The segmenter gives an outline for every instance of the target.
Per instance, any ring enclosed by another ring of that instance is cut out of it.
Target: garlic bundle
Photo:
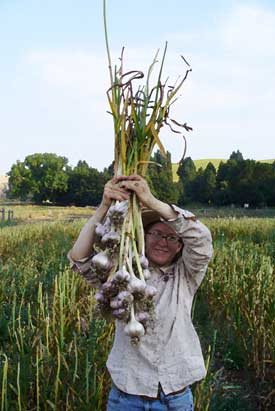
[[[192,69],[183,57],[188,67],[184,76],[173,85],[169,85],[167,81],[162,81],[162,74],[167,48],[166,42],[160,64],[159,74],[155,77],[157,81],[151,88],[150,84],[152,71],[158,61],[158,51],[149,67],[145,85],[139,84],[136,88],[134,82],[145,77],[141,70],[132,70],[125,73],[124,68],[123,51],[120,58],[120,66],[113,67],[107,33],[106,16],[106,0],[104,0],[104,22],[106,46],[110,79],[110,84],[107,91],[107,95],[114,126],[114,175],[123,181],[123,176],[140,175],[145,177],[156,144],[165,158],[167,154],[161,142],[159,134],[164,125],[168,125],[173,132],[180,133],[176,128],[183,128],[187,131],[193,130],[186,123],[174,121],[169,115],[170,108],[177,98],[177,94],[180,90]],[[111,281],[117,271],[122,270],[125,264],[130,275],[129,285],[126,281],[112,283],[113,289],[117,288],[121,291],[128,287],[134,298],[131,309],[131,314],[127,320],[126,332],[130,334],[136,342],[142,335],[143,325],[139,326],[135,322],[139,312],[148,312],[151,317],[153,302],[153,291],[146,289],[146,282],[149,278],[148,262],[144,256],[144,237],[140,206],[134,191],[130,197],[129,201],[114,202],[110,208],[103,226],[111,225],[110,230],[117,232],[120,236],[120,242],[116,244],[116,236],[108,236],[99,225],[98,234],[103,241],[101,246],[104,251],[107,247],[112,259],[116,256],[117,261],[110,269],[107,281]],[[139,329],[138,333],[132,332],[133,328]],[[121,311],[117,311],[115,315],[121,315]]]
[[[113,317],[116,319],[125,323],[124,331],[130,338],[132,343],[137,344],[146,331],[146,329],[152,316],[154,306],[153,299],[156,293],[156,289],[145,282],[150,278],[149,264],[144,252],[144,239],[143,228],[141,220],[141,213],[133,194],[129,201],[116,202],[110,207],[103,223],[98,223],[95,230],[97,237],[96,249],[97,253],[92,259],[92,267],[101,283],[100,289],[95,296],[100,313],[107,318]]]

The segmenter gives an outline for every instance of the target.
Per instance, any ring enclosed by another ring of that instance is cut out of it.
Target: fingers
[[[106,189],[105,193],[104,194],[108,197],[113,200],[124,201],[124,200],[128,200],[130,195],[128,191],[122,190]]]
[[[145,184],[143,184],[143,182],[136,180],[128,180],[121,183],[120,187],[125,189],[137,192],[141,190],[144,190],[145,186]]]
[[[105,186],[104,192],[104,196],[112,200],[120,200],[118,201],[128,200],[131,192],[135,192],[138,197],[142,197],[146,192],[150,192],[147,182],[144,178],[136,174],[133,174],[129,176],[121,176],[115,177],[108,182]]]
[[[137,174],[132,174],[128,176],[121,176],[115,177],[110,181],[114,181],[112,182],[117,183],[123,181],[131,181],[135,180],[140,181],[144,181],[144,178]]]
[[[129,192],[120,186],[119,183],[115,183],[115,179],[111,179],[105,186],[104,191],[104,196],[110,199],[115,200],[121,201],[128,200],[130,195]]]
[[[126,180],[120,181],[119,184],[120,187],[128,190],[135,191],[136,193],[149,190],[148,184],[147,184],[146,180],[139,176],[133,175],[132,175]]]

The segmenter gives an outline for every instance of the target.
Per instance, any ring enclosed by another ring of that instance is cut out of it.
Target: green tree
[[[213,164],[210,161],[204,171],[201,167],[198,171],[195,178],[191,182],[193,201],[198,201],[202,203],[209,204],[213,202],[215,189],[216,185],[216,170]]]
[[[100,202],[102,197],[104,185],[110,177],[106,170],[104,172],[100,172],[96,169],[89,166],[86,161],[79,161],[76,167],[70,170],[68,182],[68,189],[66,194],[61,198],[62,203],[78,205],[79,206],[97,206]]]
[[[31,197],[31,187],[33,186],[31,172],[29,168],[27,168],[23,162],[17,161],[16,164],[13,164],[10,171],[8,172],[9,178],[7,194],[7,198],[18,198],[24,201]]]
[[[154,195],[155,195],[162,201],[170,203],[178,203],[179,194],[178,185],[173,182],[173,174],[172,169],[171,156],[168,151],[166,160],[162,155],[158,149],[155,153],[151,160],[157,164],[150,164],[148,168],[148,172],[146,177]]]
[[[190,156],[181,161],[178,168],[177,173],[179,177],[180,193],[179,203],[182,205],[191,201],[194,199],[192,184],[196,177],[196,168],[194,163]]]
[[[274,187],[275,177],[275,172],[272,165],[258,162],[254,160],[236,160],[232,159],[220,164],[217,175],[217,183],[215,197],[215,202],[219,205],[235,204],[241,206],[245,203],[248,203],[252,206],[275,205],[275,191]]]
[[[228,161],[226,162],[221,162],[219,165],[217,173],[216,182],[216,188],[214,196],[214,203],[218,205],[227,205],[232,203],[231,193],[230,189],[229,184],[231,169],[235,163],[236,162]]]
[[[238,150],[235,152],[234,150],[231,154],[229,160],[242,161],[244,160],[242,153]]]
[[[48,201],[55,202],[60,194],[66,192],[68,185],[68,161],[66,157],[62,157],[52,153],[38,153],[27,156],[23,162],[17,161],[17,163],[12,166],[9,174],[9,189],[8,193],[9,197],[18,198],[23,200],[30,199],[37,203]]]

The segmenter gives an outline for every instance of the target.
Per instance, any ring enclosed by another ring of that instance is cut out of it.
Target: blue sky
[[[168,43],[164,79],[167,74],[172,81],[184,73],[185,68],[180,57],[182,53],[191,64],[193,69],[171,114],[180,122],[186,122],[193,126],[194,131],[187,135],[187,154],[194,159],[205,158],[228,158],[232,151],[239,149],[245,158],[266,159],[275,157],[275,134],[273,122],[275,115],[275,5],[273,0],[247,1],[196,1],[162,0],[151,0],[135,2],[116,0],[107,0],[109,38],[113,62],[116,63],[122,46],[125,46],[125,69],[140,69],[146,71],[157,49],[162,49],[167,39]],[[8,172],[12,164],[36,152],[53,152],[67,157],[72,166],[80,159],[99,169],[109,165],[113,158],[113,131],[111,118],[106,112],[108,108],[105,92],[109,84],[104,37],[101,0],[54,0],[0,0],[0,51],[1,55],[0,98],[1,119],[0,124],[1,151],[0,162],[0,175]],[[162,131],[161,137],[165,146],[172,154],[172,160],[176,162],[180,159],[183,148],[182,139],[167,130]]]

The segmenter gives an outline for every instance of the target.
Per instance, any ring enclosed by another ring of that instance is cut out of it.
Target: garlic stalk
[[[135,230],[137,242],[137,248],[139,253],[143,255],[145,254],[145,250],[144,231],[143,224],[141,214],[141,209],[137,199],[137,197],[135,193],[133,195],[133,212],[134,216]]]

